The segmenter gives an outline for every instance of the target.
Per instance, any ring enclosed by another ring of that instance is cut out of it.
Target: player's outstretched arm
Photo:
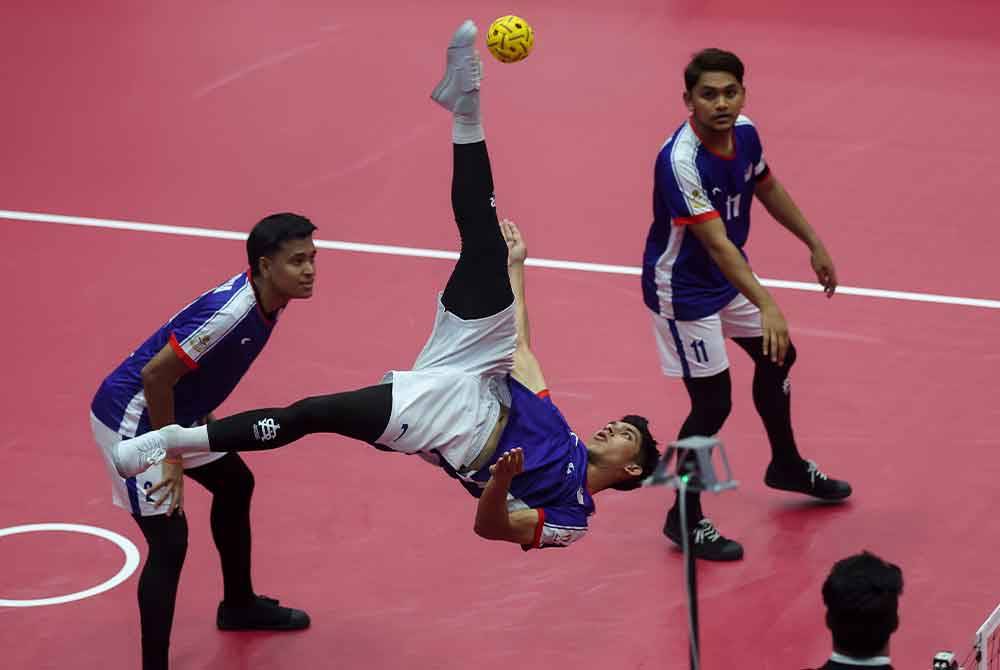
[[[141,374],[144,394],[147,404],[151,427],[155,429],[175,423],[174,404],[174,388],[179,379],[189,371],[189,367],[168,344],[163,347],[142,369]],[[179,460],[169,460],[163,464],[163,479],[149,490],[146,495],[159,494],[154,505],[159,508],[169,496],[171,502],[166,514],[171,515],[176,511],[183,508],[183,468]]]
[[[507,497],[513,477],[523,472],[523,453],[521,449],[513,449],[504,453],[490,469],[492,476],[479,499],[474,529],[476,534],[486,539],[514,542],[523,545],[531,545],[534,541],[540,515],[537,510],[531,509],[508,512],[507,505]]]
[[[515,299],[518,341],[515,357],[513,376],[528,389],[536,393],[546,389],[546,383],[539,364],[531,349],[531,333],[525,297],[524,264],[527,255],[526,246],[518,228],[511,220],[503,219],[500,223],[501,231],[508,247],[508,270],[511,287]]]
[[[760,284],[740,251],[728,238],[724,224],[718,216],[703,222],[689,225],[690,231],[696,236],[727,279],[749,300],[759,308],[761,312],[763,335],[763,353],[771,358],[773,362],[782,365],[789,346],[788,327],[784,317],[777,304],[767,290]]]
[[[838,284],[836,273],[832,259],[818,235],[809,223],[783,186],[772,174],[769,178],[757,184],[755,194],[773,218],[805,244],[811,252],[811,263],[819,281],[828,297],[832,297]]]

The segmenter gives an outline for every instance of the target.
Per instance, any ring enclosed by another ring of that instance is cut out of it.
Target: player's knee
[[[233,499],[250,501],[255,485],[255,479],[253,473],[242,459],[237,458],[236,463],[231,470],[229,480],[227,483],[228,492]]]
[[[691,410],[680,431],[679,438],[683,438],[696,435],[711,436],[718,433],[731,411],[731,389],[727,370],[717,375],[705,378],[694,378],[684,379],[691,403]]]
[[[685,436],[696,435],[711,436],[717,434],[721,429],[732,409],[731,395],[726,391],[714,394],[703,394],[693,398],[691,413],[684,425]]]
[[[797,359],[797,351],[794,345],[790,341],[783,363],[779,365],[771,361],[769,357],[761,357],[756,362],[756,366],[761,372],[777,379],[784,380]]]
[[[165,525],[164,532],[158,534],[150,540],[150,557],[155,553],[157,558],[162,561],[171,573],[178,573],[184,561],[188,546],[188,525],[183,515],[175,515],[168,517],[164,516]]]
[[[793,366],[797,358],[797,351],[794,345],[790,342],[787,350],[783,366],[786,372]]]
[[[241,506],[248,506],[254,489],[255,483],[254,475],[245,462],[237,453],[231,452],[219,461],[224,467],[218,479],[217,487],[212,489],[214,496],[222,496],[222,500],[226,503]]]
[[[728,394],[724,396],[713,398],[705,403],[703,407],[700,408],[701,420],[704,426],[704,430],[701,434],[708,436],[717,434],[721,429],[731,412],[732,404],[730,396]]]

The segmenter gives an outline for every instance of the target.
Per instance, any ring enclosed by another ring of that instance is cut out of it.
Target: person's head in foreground
[[[612,421],[586,441],[588,456],[588,466],[609,475],[608,480],[614,482],[608,487],[619,490],[631,490],[639,487],[644,479],[652,473],[656,466],[660,455],[657,449],[657,442],[650,433],[647,418],[636,415],[628,415],[617,421]]]
[[[307,298],[312,295],[315,278],[315,260],[316,250],[311,236],[316,228],[308,218],[294,213],[279,213],[265,217],[254,226],[247,240],[247,251],[248,261],[255,284],[262,292],[266,291],[279,308],[292,299]]]
[[[898,601],[903,589],[903,579],[901,569],[866,551],[838,561],[833,567],[822,588],[823,601],[827,608],[826,623],[832,634],[834,651],[845,656],[861,659],[888,655],[890,637],[899,626]]]
[[[684,71],[685,86],[684,101],[692,115],[696,128],[700,132],[726,132],[733,128],[745,104],[746,91],[743,85],[744,65],[735,54],[718,49],[710,48],[696,53]]]

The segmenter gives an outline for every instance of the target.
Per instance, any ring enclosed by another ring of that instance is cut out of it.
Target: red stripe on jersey
[[[535,532],[531,547],[540,548],[540,544],[544,525],[545,516],[544,509],[540,508],[536,510],[539,516],[535,531]]]
[[[198,363],[191,358],[188,354],[181,346],[177,339],[175,334],[171,332],[169,343],[174,352],[185,364],[190,370],[198,370]]]
[[[535,394],[540,398],[547,398],[551,395],[549,390],[548,389],[544,389]]]
[[[706,212],[689,217],[677,217],[673,218],[674,225],[687,225],[701,223],[716,218],[721,218],[719,212],[715,210]]]

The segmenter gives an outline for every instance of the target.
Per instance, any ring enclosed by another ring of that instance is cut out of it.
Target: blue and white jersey
[[[740,115],[733,130],[734,151],[731,156],[716,155],[701,141],[690,121],[684,123],[661,148],[656,161],[653,203],[654,219],[649,231],[643,261],[642,285],[645,304],[652,310],[668,318],[684,321],[696,320],[717,313],[737,295],[738,290],[727,280],[699,240],[687,230],[687,225],[706,221],[718,217],[724,222],[728,237],[742,252],[749,233],[751,204],[756,184],[770,177],[758,133],[749,118]]]
[[[524,471],[513,478],[508,499],[508,510],[536,509],[540,515],[532,544],[522,545],[524,549],[569,545],[582,537],[588,529],[588,517],[595,513],[595,506],[586,483],[588,456],[585,444],[574,434],[546,390],[536,395],[512,378],[507,377],[512,399],[508,419],[492,459],[471,478],[484,485],[490,478],[489,468],[506,451],[515,448],[523,449]]]
[[[152,335],[102,382],[90,406],[94,414],[104,425],[126,438],[147,432],[151,429],[141,375],[142,368],[165,346],[169,345],[190,371],[179,379],[174,388],[175,423],[189,427],[216,409],[229,395],[254,361],[270,337],[274,324],[259,308],[249,272],[236,276],[202,295],[175,315]]]

